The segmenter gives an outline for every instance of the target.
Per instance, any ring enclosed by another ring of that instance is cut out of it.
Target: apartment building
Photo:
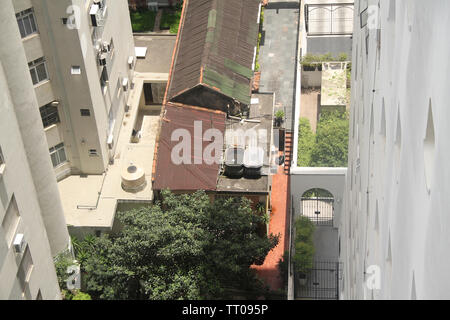
[[[92,0],[17,0],[12,1],[16,18],[16,26],[19,30],[41,115],[50,154],[55,173],[58,180],[73,174],[103,174],[113,157],[122,118],[125,112],[129,86],[132,80],[135,60],[135,51],[128,11],[128,1]]]
[[[0,13],[0,87],[0,259],[0,299],[60,299],[60,292],[52,257],[69,249],[70,239],[66,226],[60,199],[41,119],[27,59],[18,26],[12,1],[3,1]],[[34,74],[38,77],[44,73],[39,71]],[[31,27],[30,22],[27,28]]]
[[[450,150],[448,121],[450,117],[448,105],[449,94],[448,85],[450,81],[449,66],[450,47],[446,38],[446,32],[450,27],[447,17],[450,10],[450,2],[445,0],[425,1],[395,0],[355,0],[355,21],[353,51],[352,100],[350,123],[349,165],[342,218],[340,225],[341,260],[344,268],[341,290],[343,299],[449,299],[450,276],[448,272],[450,265],[450,256],[448,252],[450,241],[449,189],[450,173],[448,169]]]

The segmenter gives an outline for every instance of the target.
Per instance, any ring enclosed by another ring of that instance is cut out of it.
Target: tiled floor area
[[[279,166],[277,174],[273,176],[272,195],[272,213],[269,228],[269,233],[276,234],[280,234],[280,240],[278,246],[273,249],[267,256],[263,266],[253,266],[259,275],[272,290],[278,290],[282,288],[282,281],[279,275],[278,264],[279,260],[282,258],[284,251],[288,249],[289,244],[288,233],[288,225],[289,221],[288,208],[289,201],[288,192],[289,192],[288,187],[289,183],[288,176],[284,174],[284,166]]]
[[[259,56],[259,61],[261,69],[260,92],[275,92],[276,96],[276,110],[281,109],[285,111],[286,120],[285,125],[288,130],[292,130],[292,119],[294,115],[295,80],[296,72],[295,68],[296,60],[298,36],[299,7],[298,1],[282,2],[276,2],[270,1],[264,12],[264,16],[263,29],[264,33]]]

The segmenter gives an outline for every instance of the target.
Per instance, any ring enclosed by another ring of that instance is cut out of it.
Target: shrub
[[[315,251],[313,241],[313,236],[315,229],[313,222],[307,217],[301,216],[295,223],[296,232],[295,241],[295,255],[293,256],[293,260],[296,272],[302,274],[306,274],[312,269],[313,265],[313,260]]]
[[[73,297],[72,300],[92,300],[91,296],[89,294],[81,292],[77,292]]]
[[[311,155],[314,147],[315,141],[315,135],[311,128],[309,120],[306,118],[301,118],[300,121],[299,127],[298,150],[298,166],[303,167],[309,167],[311,162]]]
[[[325,112],[321,114],[321,117],[317,127],[316,136],[316,142],[311,155],[311,167],[346,167],[348,160],[348,144],[349,124],[348,113],[346,112],[334,111],[332,112]]]

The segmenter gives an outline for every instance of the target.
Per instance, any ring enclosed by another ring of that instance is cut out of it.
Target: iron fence
[[[307,275],[302,279],[298,273],[295,274],[295,298],[302,300],[339,300],[339,284],[342,279],[342,263],[336,261],[320,260],[315,262],[314,260],[313,267]]]

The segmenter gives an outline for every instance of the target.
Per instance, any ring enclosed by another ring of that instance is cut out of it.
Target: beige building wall
[[[134,57],[134,44],[128,10],[127,0],[105,0],[101,1],[105,14],[101,27],[93,27],[90,14],[94,0],[18,0],[13,2],[16,14],[32,8],[38,31],[22,39],[28,62],[44,56],[49,79],[34,86],[39,108],[55,101],[58,105],[59,122],[45,129],[49,149],[63,142],[67,161],[57,165],[54,170],[58,180],[62,179],[71,174],[100,174],[104,173],[110,160],[114,157],[115,147],[126,104],[129,88],[126,92],[122,86],[124,79],[128,79],[128,88],[132,82],[133,72],[128,63],[130,56]],[[106,87],[103,91],[100,82],[103,68],[99,63],[96,44],[113,44],[113,50],[105,52],[108,78]],[[81,109],[88,109],[91,116],[81,116]],[[80,67],[80,74],[73,74],[72,67]]]
[[[69,248],[70,240],[66,227],[58,190],[49,155],[37,102],[27,64],[27,59],[17,25],[12,1],[3,1],[0,13],[0,44],[0,139],[0,150],[1,154],[0,171],[0,299],[61,299],[53,261],[55,255]],[[17,252],[13,243],[19,234],[23,234],[23,247]]]

